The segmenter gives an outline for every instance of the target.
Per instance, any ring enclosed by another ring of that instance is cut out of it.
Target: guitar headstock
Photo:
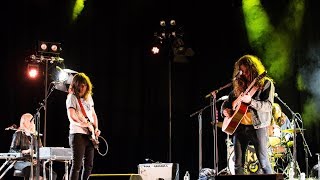
[[[264,71],[263,73],[258,76],[257,76],[256,80],[259,81],[260,80],[267,75],[267,71]]]

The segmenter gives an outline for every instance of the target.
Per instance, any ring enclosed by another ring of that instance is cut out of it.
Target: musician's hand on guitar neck
[[[98,129],[95,129],[95,133],[96,137],[99,137],[101,133],[102,132]]]
[[[241,99],[241,101],[245,103],[250,104],[252,99],[250,95],[246,94],[244,94]]]

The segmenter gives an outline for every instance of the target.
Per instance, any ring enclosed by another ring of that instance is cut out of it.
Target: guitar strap
[[[87,110],[84,110],[82,103],[80,99],[80,97],[78,100],[82,114],[84,115],[84,117],[88,119],[88,117],[86,111]],[[90,119],[89,120],[90,122]]]
[[[86,119],[87,118],[88,119],[87,115],[86,114],[85,110],[80,99],[81,98],[78,98],[78,102],[80,106],[82,112]],[[91,139],[95,148],[99,147],[98,146],[99,141],[96,139],[91,137],[90,139]],[[91,133],[91,135],[94,135],[94,132],[92,132],[93,131],[95,130],[90,131],[92,130],[89,129],[91,128],[88,128]],[[94,128],[93,124],[92,127]],[[90,122],[90,119],[89,120]]]
[[[78,98],[78,102],[80,106],[82,113],[85,117],[86,118],[88,118],[86,114],[86,112],[84,108],[80,99],[81,98]]]

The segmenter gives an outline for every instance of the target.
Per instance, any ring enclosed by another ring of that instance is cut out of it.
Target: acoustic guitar
[[[248,109],[248,105],[247,104],[242,102],[242,97],[246,94],[250,95],[252,97],[255,93],[257,91],[258,87],[255,86],[256,82],[260,80],[264,77],[266,76],[266,71],[265,71],[254,79],[248,87],[245,92],[242,92],[237,98],[237,99],[232,102],[232,106],[233,114],[231,117],[225,117],[222,126],[222,131],[230,135],[232,135],[233,134],[240,123],[242,119],[246,113]]]

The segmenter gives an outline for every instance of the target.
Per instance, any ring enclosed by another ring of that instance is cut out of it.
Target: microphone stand
[[[199,110],[190,115],[190,117],[192,117],[196,115],[197,113],[198,115],[198,132],[199,134],[198,139],[199,143],[198,143],[199,159],[199,174],[200,174],[202,167],[202,112],[209,107],[213,105],[212,104],[211,102],[210,104]]]
[[[211,92],[210,94],[206,95],[206,99],[207,97],[211,97],[210,100],[210,104],[212,104],[211,115],[212,119],[213,129],[214,148],[214,177],[217,176],[218,172],[218,152],[217,135],[217,129],[218,115],[215,113],[217,112],[216,105],[217,99],[216,101],[216,96],[218,92],[228,87],[232,86],[233,81],[231,81],[231,82],[223,86],[218,89]]]
[[[36,180],[39,180],[40,174],[40,155],[39,151],[40,141],[40,121],[40,110],[43,109],[46,111],[46,103],[48,98],[54,89],[55,87],[54,83],[47,95],[43,101],[45,103],[39,103],[40,105],[40,107],[36,109],[36,113],[34,115],[33,119],[35,120],[36,132],[34,140],[35,144],[36,162]],[[33,156],[31,156],[31,168],[34,168],[33,167]],[[31,169],[32,174],[33,172],[33,170]],[[31,136],[33,136],[32,134]],[[44,166],[43,168],[45,168]],[[31,177],[33,177],[32,175]],[[32,145],[33,147],[33,144]]]
[[[299,124],[297,120],[299,120],[302,124],[303,122],[299,116],[297,116],[297,113],[294,113],[287,104],[283,101],[281,99],[277,94],[275,97],[289,110],[292,115],[292,118],[294,122],[293,131],[294,135],[293,136],[293,163],[294,177],[297,177],[297,157],[296,152],[297,154],[296,145],[296,126],[298,126],[298,130],[300,131],[302,136],[305,153],[306,169],[306,174],[307,172],[308,173],[308,160],[308,156],[309,154],[311,158],[312,156],[312,155],[306,141],[304,135],[303,130],[304,129],[300,128]],[[308,174],[307,176],[308,178]]]
[[[202,168],[202,112],[206,109],[212,106],[213,104],[214,103],[210,103],[210,104],[191,114],[190,117],[192,117],[198,114],[198,123],[199,131],[198,129],[199,137],[198,139],[199,143],[198,142],[199,149],[198,147],[199,151],[199,175]],[[217,102],[220,101],[218,98]]]

